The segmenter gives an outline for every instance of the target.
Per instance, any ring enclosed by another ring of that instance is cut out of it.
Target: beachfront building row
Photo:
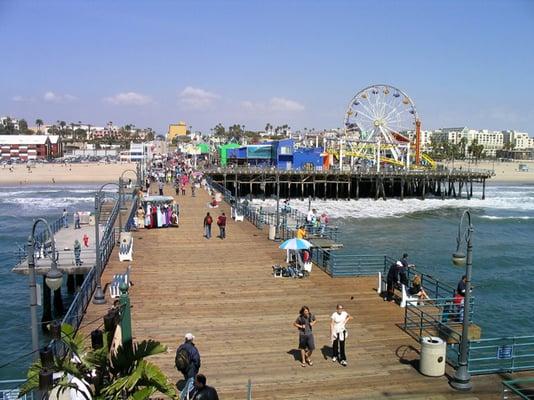
[[[166,154],[168,151],[168,146],[165,140],[158,139],[148,142],[137,143],[131,142],[129,150],[123,151],[119,154],[119,160],[122,162],[127,162],[150,161],[158,154]]]
[[[534,149],[534,138],[529,137],[528,133],[511,130],[495,131],[470,129],[466,127],[458,127],[454,128],[443,128],[435,130],[421,132],[421,145],[424,150],[432,149],[432,143],[441,142],[447,142],[454,145],[461,144],[462,139],[466,138],[466,157],[468,148],[475,140],[479,145],[483,145],[485,154],[490,157],[495,157],[499,151],[504,149],[525,150]]]
[[[63,157],[63,145],[60,137],[56,135],[0,135],[0,157],[2,161],[24,161],[44,159]]]

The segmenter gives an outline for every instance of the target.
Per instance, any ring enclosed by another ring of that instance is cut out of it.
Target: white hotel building
[[[432,131],[423,131],[421,137],[421,143],[423,148],[427,148],[431,147],[431,140],[444,141],[457,145],[461,142],[462,138],[467,138],[466,152],[469,146],[476,139],[479,144],[484,146],[484,151],[486,155],[492,157],[496,156],[496,151],[501,150],[509,143],[514,143],[514,150],[534,149],[534,138],[530,138],[526,132],[518,132],[513,130],[499,131],[480,130],[470,129],[466,127],[459,127],[457,128],[443,128]]]

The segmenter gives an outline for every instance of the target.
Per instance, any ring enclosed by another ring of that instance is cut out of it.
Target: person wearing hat
[[[192,333],[187,333],[184,337],[184,343],[179,346],[176,353],[177,357],[182,354],[186,356],[187,360],[186,364],[185,369],[179,371],[184,375],[184,379],[188,380],[195,377],[198,373],[201,365],[201,361],[199,352],[194,343],[195,337]]]

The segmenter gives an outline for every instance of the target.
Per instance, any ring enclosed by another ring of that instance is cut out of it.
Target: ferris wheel
[[[377,152],[376,145],[380,156],[390,157],[398,162],[406,160],[410,145],[409,134],[415,131],[418,118],[414,102],[405,92],[392,86],[384,84],[375,84],[367,87],[359,91],[351,100],[345,115],[344,125],[346,136],[357,138],[356,151],[363,156]]]

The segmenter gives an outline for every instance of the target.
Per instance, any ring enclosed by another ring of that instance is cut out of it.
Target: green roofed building
[[[201,154],[208,154],[210,151],[209,145],[205,143],[201,143],[197,146],[200,151]]]
[[[219,146],[220,165],[222,166],[226,166],[227,164],[227,153],[228,149],[237,148],[238,148],[242,145],[235,143],[230,143]]]

